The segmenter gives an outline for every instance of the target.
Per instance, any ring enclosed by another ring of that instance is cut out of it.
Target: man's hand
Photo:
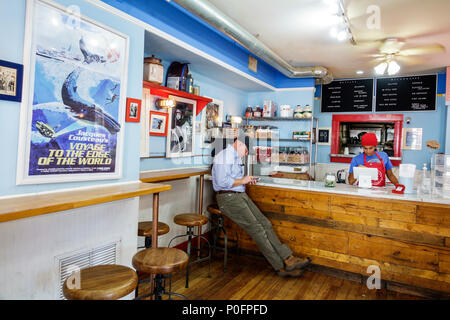
[[[247,184],[253,184],[254,178],[255,177],[249,176],[244,176],[242,179],[242,181],[244,185]]]
[[[239,179],[235,179],[234,182],[233,187],[240,186],[238,185],[255,184],[257,182],[256,178],[251,176],[244,176],[243,178]]]

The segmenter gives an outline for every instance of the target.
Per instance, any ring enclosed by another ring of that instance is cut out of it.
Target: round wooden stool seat
[[[223,215],[219,208],[217,204],[212,204],[207,207],[207,211],[212,214],[219,215]]]
[[[152,236],[153,222],[151,221],[147,221],[143,222],[139,222],[138,227],[138,236],[150,237]],[[158,222],[158,236],[166,234],[170,231],[170,226],[162,222]]]
[[[64,283],[63,288],[63,292],[65,297],[70,300],[113,300],[121,298],[134,291],[138,283],[138,277],[135,271],[128,267],[120,265],[101,265],[82,269],[80,272],[80,278],[79,288],[68,288],[73,286],[77,287],[76,280],[68,286],[68,281],[73,281],[73,277],[69,276]]]
[[[186,226],[200,226],[205,224],[209,221],[207,217],[203,215],[186,213],[187,214],[179,214],[174,217],[174,222],[179,225]]]
[[[157,274],[167,274],[184,269],[188,263],[188,255],[183,251],[179,249],[173,248],[150,248],[141,251],[137,253],[133,256],[132,262],[133,266],[136,270],[144,273]]]

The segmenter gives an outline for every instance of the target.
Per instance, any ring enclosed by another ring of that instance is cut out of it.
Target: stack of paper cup
[[[405,186],[405,193],[414,193],[414,179],[416,167],[416,165],[412,164],[400,164],[399,169],[399,183]]]

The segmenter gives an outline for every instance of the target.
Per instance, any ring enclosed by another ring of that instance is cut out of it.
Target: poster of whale
[[[128,37],[98,23],[82,16],[78,8],[65,8],[47,0],[28,0],[27,14],[33,16],[28,20],[29,43],[25,45],[25,50],[30,49],[29,55],[28,98],[24,99],[20,125],[25,129],[20,140],[22,149],[19,153],[18,184],[27,183],[41,183],[120,178],[122,162],[123,112],[125,106],[128,57]]]

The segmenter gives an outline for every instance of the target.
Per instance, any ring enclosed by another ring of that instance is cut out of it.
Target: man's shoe
[[[299,277],[303,274],[305,270],[303,269],[296,269],[289,271],[288,271],[284,268],[277,272],[278,275],[282,277]]]
[[[287,259],[285,263],[285,267],[286,271],[291,271],[295,269],[302,269],[309,265],[311,263],[311,259],[309,257],[305,259],[299,258],[300,257],[291,256],[291,257]]]

